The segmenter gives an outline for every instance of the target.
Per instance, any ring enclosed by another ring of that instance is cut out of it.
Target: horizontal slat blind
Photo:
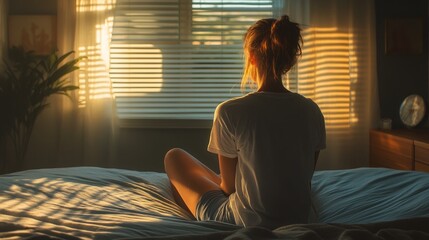
[[[241,95],[240,84],[243,68],[242,42],[244,33],[250,25],[259,19],[273,16],[273,4],[271,0],[253,0],[245,1],[223,0],[156,0],[150,1],[126,0],[117,0],[110,53],[111,65],[110,75],[119,119],[212,119],[214,110],[217,104],[232,97]]]

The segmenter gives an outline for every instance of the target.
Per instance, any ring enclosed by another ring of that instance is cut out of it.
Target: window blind
[[[273,1],[269,0],[250,0],[246,1],[228,0],[156,0],[150,1],[126,0],[118,0],[116,5],[110,53],[110,74],[113,92],[115,96],[118,119],[138,119],[207,120],[212,119],[215,107],[221,102],[232,97],[241,95],[240,83],[243,70],[243,55],[242,46],[243,36],[248,27],[258,19],[272,17],[274,12]]]

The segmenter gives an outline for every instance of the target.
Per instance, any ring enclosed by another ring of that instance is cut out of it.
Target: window
[[[273,5],[284,1],[262,0],[250,0],[246,1],[228,0],[166,0],[138,1],[118,0],[116,5],[110,53],[110,75],[119,120],[152,120],[158,123],[165,121],[169,123],[193,120],[197,122],[203,120],[210,123],[215,107],[221,102],[232,97],[241,95],[240,82],[243,69],[243,61],[242,44],[243,36],[248,27],[258,19],[276,16],[276,11],[282,7]]]

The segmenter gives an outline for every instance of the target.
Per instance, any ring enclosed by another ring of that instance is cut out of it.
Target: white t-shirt
[[[325,148],[325,131],[324,118],[319,108],[313,101],[295,93],[255,92],[223,102],[216,109],[208,147],[208,151],[232,158],[238,157],[235,181],[236,192],[230,195],[230,205],[237,224],[247,226],[261,226],[273,228],[287,224],[308,222],[308,218],[311,205],[310,192],[310,186],[313,173],[315,152]]]

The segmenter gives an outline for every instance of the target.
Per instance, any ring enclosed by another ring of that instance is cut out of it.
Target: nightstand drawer
[[[407,170],[415,170],[429,173],[429,129],[423,128],[425,129],[403,129],[381,130],[377,130],[375,129],[370,131],[370,157],[369,162],[371,167],[382,167]]]
[[[422,163],[429,165],[429,144],[427,143],[416,141],[414,142],[415,146],[415,160]]]
[[[406,158],[410,158],[410,160],[413,156],[413,140],[392,135],[384,132],[372,131],[370,137],[370,144],[373,148],[377,148],[393,153],[397,155],[401,155]]]
[[[413,159],[410,157],[406,157],[402,155],[393,152],[378,148],[371,148],[370,153],[370,162],[372,167],[381,167],[397,169],[404,170],[413,170]]]

